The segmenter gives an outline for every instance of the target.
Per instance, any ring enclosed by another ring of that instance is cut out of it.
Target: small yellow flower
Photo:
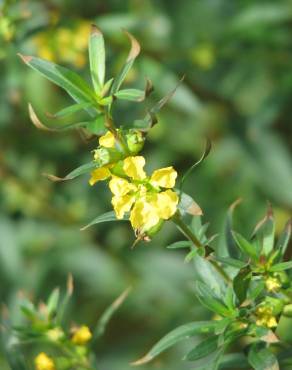
[[[264,305],[257,307],[256,313],[257,317],[256,321],[256,325],[260,326],[264,326],[270,328],[276,327],[277,326],[277,322],[275,316],[274,317],[272,308]]]
[[[42,352],[43,353],[38,354],[34,361],[36,370],[56,370],[54,362],[46,353]]]
[[[77,329],[73,335],[72,339],[71,339],[73,343],[79,345],[83,345],[87,343],[92,337],[92,335],[90,329],[86,326],[81,326],[81,327]]]
[[[112,132],[108,131],[107,133],[99,138],[99,142],[100,146],[107,148],[114,148],[115,146],[115,138]]]
[[[155,194],[151,203],[160,218],[166,220],[173,216],[176,211],[179,198],[177,194],[173,191],[172,190],[169,190]]]
[[[130,210],[132,206],[135,201],[135,197],[130,195],[126,195],[122,196],[113,196],[112,200],[112,204],[115,212],[116,214],[117,219],[121,219],[123,218],[125,213],[130,211]]]
[[[126,174],[126,175],[135,180],[142,180],[146,178],[146,175],[144,170],[142,169],[145,165],[145,158],[142,156],[136,156],[134,157],[128,157],[124,160],[123,169]]]
[[[138,200],[135,204],[132,211],[131,210],[130,220],[131,224],[134,229],[141,229],[146,231],[154,226],[159,223],[160,219],[158,213],[157,213],[155,208],[149,203],[143,199],[142,200]]]
[[[152,183],[154,187],[155,186],[167,188],[172,188],[174,187],[177,176],[177,172],[174,170],[172,166],[160,169],[154,171],[150,179],[151,185]]]
[[[109,183],[109,187],[112,193],[116,196],[123,196],[127,194],[131,191],[133,191],[137,190],[137,187],[126,180],[122,178],[116,176],[112,176],[112,178]]]
[[[96,169],[91,172],[91,177],[89,181],[89,183],[92,187],[96,182],[105,180],[112,175],[108,167],[102,167]]]
[[[278,291],[281,287],[281,283],[280,282],[277,278],[273,277],[268,277],[266,281],[265,280],[266,289],[270,292],[274,292]]]

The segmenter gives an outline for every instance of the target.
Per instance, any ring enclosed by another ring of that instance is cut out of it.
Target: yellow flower
[[[270,292],[274,292],[278,291],[281,287],[281,283],[280,282],[277,278],[273,277],[268,277],[266,281],[265,280],[266,289]]]
[[[130,219],[131,224],[134,229],[139,229],[146,231],[154,226],[159,223],[160,219],[158,214],[156,211],[155,207],[143,199],[141,199],[136,202],[131,212]]]
[[[127,194],[131,191],[135,191],[137,190],[137,186],[133,184],[122,178],[116,176],[112,176],[112,178],[109,183],[109,187],[112,193],[116,196],[123,196]]]
[[[130,210],[132,206],[135,201],[135,197],[130,195],[126,195],[122,196],[113,196],[112,200],[112,204],[115,212],[116,214],[117,219],[121,219],[123,218],[125,213],[130,211]]]
[[[43,352],[39,354],[38,355],[34,361],[36,370],[56,370],[55,365],[53,360]]]
[[[91,177],[89,181],[89,183],[92,187],[96,182],[105,180],[112,175],[108,167],[102,167],[96,169],[91,172]]]
[[[256,325],[260,326],[264,326],[270,328],[276,327],[277,326],[277,322],[275,316],[265,315],[260,317],[256,320]]]
[[[79,345],[83,345],[87,343],[92,337],[92,335],[89,328],[86,326],[81,326],[81,327],[77,329],[73,335],[72,339],[71,339],[73,343]]]
[[[128,157],[124,160],[123,169],[126,174],[126,175],[135,180],[142,180],[146,178],[146,175],[143,169],[145,165],[145,161],[144,157],[140,156],[135,156],[133,157]]]
[[[115,146],[115,138],[112,132],[108,131],[107,133],[99,138],[99,142],[100,146],[107,148],[114,148]]]
[[[160,218],[166,220],[173,216],[176,211],[179,198],[177,194],[174,191],[170,190],[166,190],[168,191],[161,192],[154,195],[152,200],[151,203],[154,208],[156,213],[158,214]]]
[[[160,169],[154,171],[150,179],[151,184],[153,184],[153,186],[157,186],[167,188],[172,188],[174,187],[177,176],[177,172],[174,170],[172,166]]]

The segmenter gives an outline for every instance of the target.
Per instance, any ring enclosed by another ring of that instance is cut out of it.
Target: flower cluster
[[[269,307],[262,305],[257,308],[256,313],[257,318],[256,321],[256,325],[261,326],[267,327],[268,328],[272,328],[277,326],[277,322],[275,317],[273,314],[273,309],[270,307]]]
[[[159,169],[154,171],[149,178],[144,171],[145,161],[144,156],[136,156],[131,154],[139,149],[141,140],[138,132],[127,135],[127,143],[130,150],[130,155],[123,158],[117,155],[116,144],[116,139],[110,131],[103,136],[99,140],[100,147],[95,152],[94,159],[99,163],[100,167],[92,171],[89,183],[93,186],[96,182],[109,179],[109,187],[112,193],[112,203],[117,219],[122,219],[125,215],[125,213],[130,212],[130,220],[132,227],[136,230],[137,234],[142,235],[146,233],[149,235],[160,227],[164,220],[170,219],[176,213],[179,198],[174,189],[177,173],[172,166]]]

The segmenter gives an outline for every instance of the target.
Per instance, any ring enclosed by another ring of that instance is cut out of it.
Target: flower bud
[[[118,151],[117,150],[112,148],[108,148],[100,147],[94,151],[94,159],[100,166],[104,166],[108,164],[117,162],[118,161],[122,158],[122,154]]]
[[[157,224],[146,231],[146,235],[150,237],[152,237],[156,235],[161,229],[164,223],[164,221],[162,218]]]
[[[143,149],[145,139],[140,131],[136,130],[129,130],[129,131],[126,135],[126,137],[127,145],[132,155],[133,153],[134,155],[141,151],[142,147]]]
[[[38,354],[35,359],[34,361],[36,370],[56,370],[54,362],[46,353],[42,352],[43,353]]]
[[[73,343],[79,345],[83,345],[87,343],[92,337],[92,335],[88,327],[86,326],[82,326],[76,330],[73,335],[71,340],[72,340]]]
[[[56,342],[63,339],[64,337],[64,333],[62,329],[58,327],[57,327],[53,329],[52,329],[47,332],[47,336],[51,341]]]

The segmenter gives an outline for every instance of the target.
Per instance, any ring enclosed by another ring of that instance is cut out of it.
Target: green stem
[[[205,247],[194,234],[190,228],[185,223],[182,219],[182,218],[179,212],[177,212],[172,218],[172,220],[183,234],[185,236],[193,243],[195,247],[199,248],[201,247],[205,248]],[[229,277],[221,266],[216,261],[212,259],[208,259],[209,261],[218,272],[224,279],[227,283],[230,283],[231,281]]]

